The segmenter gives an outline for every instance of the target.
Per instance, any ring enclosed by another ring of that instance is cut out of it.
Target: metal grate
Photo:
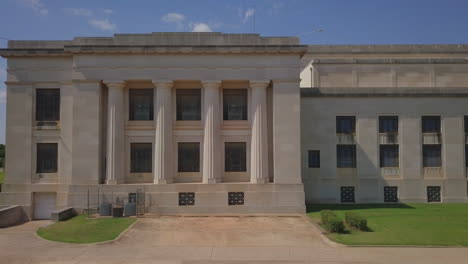
[[[354,203],[355,201],[355,190],[353,186],[349,186],[345,187],[341,187],[341,202],[344,203]]]
[[[228,205],[244,205],[244,192],[228,192]]]
[[[428,202],[440,202],[441,200],[441,190],[440,186],[428,186],[427,189],[427,196]]]
[[[195,193],[193,192],[179,192],[179,206],[193,206],[195,203]]]
[[[384,202],[398,202],[398,187],[394,186],[385,186],[384,189]]]

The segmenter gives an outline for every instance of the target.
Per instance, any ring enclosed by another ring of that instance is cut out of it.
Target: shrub
[[[336,215],[334,216],[329,217],[327,224],[325,224],[325,228],[330,232],[341,233],[343,233],[345,228],[344,229],[344,224],[342,220],[337,216]]]
[[[367,221],[364,217],[359,214],[355,212],[346,212],[345,215],[345,220],[349,225],[358,229],[364,231],[368,230]]]
[[[321,218],[322,224],[325,224],[331,216],[336,216],[335,213],[330,210],[322,210],[321,213]]]
[[[333,232],[340,233],[344,232],[344,224],[342,220],[333,212],[329,210],[323,210],[321,211],[322,223],[324,226],[329,232]]]

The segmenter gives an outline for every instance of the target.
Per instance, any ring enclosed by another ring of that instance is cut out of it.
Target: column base
[[[265,179],[251,179],[250,183],[257,184],[264,184],[269,183],[269,179],[267,178],[263,178]]]
[[[108,185],[113,185],[117,184],[117,181],[115,180],[107,180],[106,183]]]
[[[154,184],[169,184],[173,183],[173,179],[154,179]]]
[[[204,178],[203,183],[206,184],[213,184],[220,183],[220,180],[218,179],[211,179],[205,180]]]

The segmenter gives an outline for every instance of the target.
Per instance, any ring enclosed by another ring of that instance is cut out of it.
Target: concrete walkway
[[[410,248],[354,247],[334,246],[324,242],[317,229],[302,217],[162,217],[160,218],[142,218],[116,242],[94,245],[80,245],[59,243],[46,241],[35,236],[34,232],[38,227],[48,225],[49,221],[33,221],[23,225],[0,230],[0,263],[172,263],[316,263],[425,263],[468,263],[468,248]]]

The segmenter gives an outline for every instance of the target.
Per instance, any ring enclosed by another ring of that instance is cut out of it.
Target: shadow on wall
[[[381,209],[390,208],[411,209],[415,209],[415,208],[409,205],[405,204],[400,204],[394,203],[396,204],[322,204],[306,205],[306,209],[307,213],[319,212],[322,210],[332,210],[336,211],[343,210],[349,210],[372,209]]]

